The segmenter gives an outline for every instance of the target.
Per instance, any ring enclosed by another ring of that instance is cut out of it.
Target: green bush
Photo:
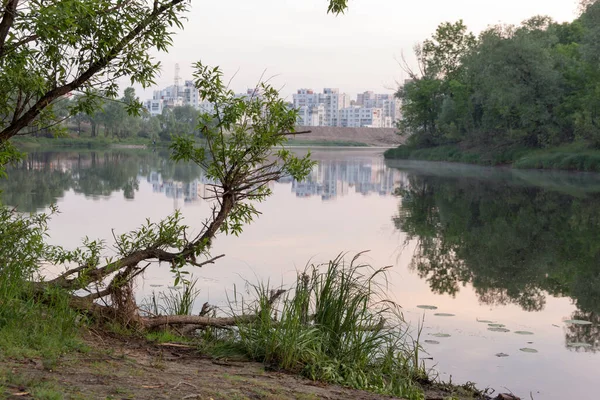
[[[13,210],[0,206],[0,280],[0,357],[41,356],[48,358],[56,357],[69,347],[78,346],[76,338],[78,316],[69,308],[69,296],[59,290],[49,290],[42,292],[36,291],[32,280],[38,275],[39,261],[45,259],[46,252],[50,250],[44,242],[47,226],[47,215],[41,214],[28,216],[19,214]]]
[[[299,275],[295,286],[284,298],[279,307],[274,307],[268,286],[260,285],[255,288],[259,298],[258,305],[250,312],[257,312],[259,317],[254,323],[239,325],[240,345],[248,356],[278,368],[302,374],[309,378],[411,399],[419,399],[423,396],[412,379],[425,375],[418,362],[418,346],[408,336],[397,306],[383,297],[383,285],[386,281],[386,270],[374,270],[367,265],[359,264],[356,257],[347,265],[341,255],[325,265],[312,265]]]

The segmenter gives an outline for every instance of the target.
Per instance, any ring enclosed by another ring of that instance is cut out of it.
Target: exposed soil
[[[308,130],[312,132],[289,137],[295,139],[309,141],[344,141],[362,143],[372,146],[395,147],[405,142],[405,138],[397,134],[397,129],[393,128],[354,128],[332,127],[296,127],[296,131],[303,131]]]
[[[36,395],[35,385],[44,385],[67,399],[203,399],[207,400],[292,399],[371,400],[393,398],[311,381],[281,372],[267,372],[261,363],[217,360],[202,356],[191,347],[172,345],[157,345],[141,340],[94,334],[86,339],[89,350],[85,352],[67,354],[57,361],[51,362],[39,359],[13,360],[0,360],[0,375],[10,376],[0,388],[0,398],[12,399],[59,398]],[[451,394],[444,390],[431,390],[426,393],[426,399],[444,399]],[[473,398],[460,396],[455,398]]]

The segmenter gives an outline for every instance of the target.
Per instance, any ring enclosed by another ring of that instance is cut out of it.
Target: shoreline
[[[540,149],[531,149],[520,147],[509,147],[492,149],[481,147],[461,147],[461,145],[450,145],[422,148],[407,146],[400,146],[393,149],[389,149],[384,152],[384,160],[389,161],[397,160],[414,161],[445,162],[455,164],[473,165],[498,168],[525,170],[546,170],[579,172],[600,173],[600,150],[593,149],[584,143],[574,143],[569,145]]]
[[[18,393],[25,398],[36,398],[43,391],[58,398],[94,399],[99,398],[167,398],[191,398],[221,400],[237,399],[246,400],[259,398],[270,400],[315,399],[348,400],[404,400],[400,398],[307,379],[296,374],[272,369],[267,365],[246,359],[215,357],[198,350],[195,343],[171,341],[150,341],[140,337],[123,335],[99,329],[91,329],[82,335],[82,345],[85,350],[68,352],[49,363],[41,357],[29,357],[22,359],[8,357],[0,361],[0,371],[11,371],[0,378],[0,395],[14,396]],[[459,385],[429,381],[420,383],[425,399],[488,400],[492,398],[470,383]]]

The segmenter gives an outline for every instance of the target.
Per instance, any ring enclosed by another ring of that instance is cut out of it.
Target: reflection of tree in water
[[[19,211],[26,212],[35,211],[56,202],[71,185],[72,179],[71,174],[63,171],[52,168],[50,164],[51,156],[48,154],[40,157],[29,157],[21,162],[15,167],[10,169],[10,179],[4,179],[0,178],[0,190],[2,199],[5,204],[17,207]],[[32,175],[31,171],[36,171]]]
[[[139,188],[138,176],[147,174],[151,171],[159,171],[164,177],[187,183],[200,176],[201,172],[197,165],[177,164],[169,160],[166,154],[138,152],[109,151],[111,152],[54,152],[32,153],[22,162],[8,170],[10,179],[0,179],[0,188],[3,204],[15,206],[21,211],[33,212],[54,203],[70,189],[90,197],[107,196],[121,190],[126,199],[133,199]]]
[[[596,352],[600,350],[600,315],[593,312],[587,312],[575,311],[569,319],[578,320],[582,320],[592,322],[592,325],[587,325],[567,324],[565,328],[565,345],[569,350],[581,352]],[[568,346],[574,343],[585,343],[591,345],[591,347],[582,347]]]
[[[406,232],[408,241],[416,240],[416,247],[411,266],[421,278],[426,279],[434,292],[455,295],[463,284],[471,283],[481,302],[490,305],[517,304],[527,311],[542,310],[545,305],[545,292],[557,296],[568,295],[574,298],[579,308],[591,311],[600,309],[600,243],[597,239],[600,233],[600,203],[596,194],[580,198],[532,187],[513,186],[474,179],[468,179],[411,175],[408,186],[397,191],[401,198],[399,213],[393,220],[399,230]]]

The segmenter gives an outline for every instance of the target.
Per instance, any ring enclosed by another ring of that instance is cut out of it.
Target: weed
[[[278,307],[272,304],[272,297],[268,285],[253,286],[259,300],[253,307],[258,316],[257,322],[238,326],[241,346],[251,358],[262,361],[273,367],[300,373],[309,378],[382,393],[416,399],[422,398],[421,392],[413,383],[413,378],[425,374],[419,366],[417,350],[408,338],[399,307],[382,295],[387,281],[385,268],[376,270],[367,265],[359,263],[356,255],[348,265],[341,255],[325,265],[310,265],[299,275],[293,290],[289,291]]]
[[[19,214],[0,205],[0,278],[0,357],[27,357],[40,356],[49,360],[58,358],[64,351],[79,347],[76,335],[81,322],[78,316],[69,306],[69,295],[58,289],[49,288],[43,293],[36,292],[32,282],[39,269],[38,260],[43,259],[49,249],[44,242],[47,226],[48,215],[40,214],[30,216]]]

